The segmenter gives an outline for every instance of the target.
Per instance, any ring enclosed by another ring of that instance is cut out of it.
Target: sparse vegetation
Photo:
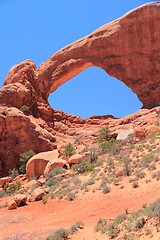
[[[61,228],[55,231],[51,236],[47,237],[47,239],[45,240],[65,240],[69,239],[69,235],[72,235],[80,229],[82,229],[84,227],[84,223],[82,221],[78,221],[68,229],[62,228]]]
[[[25,105],[22,105],[20,108],[20,109],[24,114],[28,114],[29,112],[29,107]]]
[[[36,154],[33,150],[28,150],[30,151],[25,152],[21,154],[20,153],[19,159],[22,164],[21,165],[19,168],[19,172],[22,174],[26,173],[26,165],[29,159]]]
[[[74,146],[70,143],[67,145],[66,145],[64,150],[63,153],[64,156],[68,157],[72,156],[75,152]]]

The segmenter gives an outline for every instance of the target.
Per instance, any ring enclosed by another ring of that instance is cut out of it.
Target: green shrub
[[[82,162],[78,164],[74,164],[72,167],[73,170],[76,171],[81,172],[79,173],[90,172],[94,169],[94,166],[95,168],[94,164],[93,164],[88,160],[83,160]]]
[[[23,113],[28,114],[29,112],[29,107],[25,105],[22,105],[20,108],[20,109]]]
[[[99,146],[102,152],[105,153],[112,151],[115,149],[115,145],[116,141],[114,138],[109,139],[111,140],[107,140],[100,144]]]
[[[25,152],[21,154],[20,153],[19,159],[22,164],[21,165],[19,168],[19,172],[22,174],[26,173],[26,166],[27,162],[30,158],[36,154],[33,150],[28,150],[30,151]]]
[[[103,127],[103,128],[99,130],[99,135],[97,140],[99,141],[97,142],[101,142],[99,143],[106,141],[108,141],[110,138],[110,131],[108,127],[109,126],[107,126]]]
[[[73,155],[75,151],[75,150],[72,144],[70,143],[67,145],[66,145],[64,150],[63,153],[64,156],[69,157]]]
[[[6,194],[11,195],[20,189],[21,185],[21,183],[19,182],[14,183],[16,184],[12,184],[9,186],[10,187],[6,189]]]

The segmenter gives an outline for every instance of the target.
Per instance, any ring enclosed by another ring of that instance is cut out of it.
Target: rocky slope
[[[122,119],[115,119],[111,116],[101,117],[95,117],[88,119],[82,119],[76,116],[72,116],[56,110],[52,109],[48,102],[48,98],[49,94],[62,84],[86,68],[93,65],[103,68],[106,72],[122,81],[134,91],[142,102],[145,108],[149,108],[159,106],[160,100],[160,91],[159,70],[160,72],[159,57],[160,44],[159,37],[160,32],[159,21],[160,3],[157,2],[144,5],[128,13],[122,17],[112,22],[101,27],[91,34],[60,50],[51,57],[37,69],[31,60],[27,60],[11,68],[0,91],[0,176],[6,175],[9,170],[19,166],[19,155],[29,150],[33,150],[37,153],[52,150],[56,148],[60,149],[62,145],[69,141],[73,141],[77,137],[82,139],[85,145],[88,141],[92,144],[99,129],[104,125],[108,125],[114,138],[121,129],[132,126],[140,129],[135,131],[141,135],[146,135],[150,128],[149,122],[156,122],[159,117],[158,113],[159,111],[158,107],[150,110],[142,110],[134,115],[129,116]]]

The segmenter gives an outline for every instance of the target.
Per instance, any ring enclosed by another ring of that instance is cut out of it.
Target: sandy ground
[[[123,189],[113,188],[109,194],[104,194],[99,191],[95,193],[90,192],[80,199],[75,199],[74,201],[58,200],[57,199],[49,200],[45,205],[41,202],[28,203],[26,206],[10,211],[5,208],[0,209],[0,240],[13,236],[20,236],[22,240],[43,240],[56,229],[62,227],[69,228],[73,224],[80,220],[85,223],[84,229],[73,235],[71,239],[76,240],[88,239],[99,240],[108,239],[108,237],[99,233],[94,233],[94,228],[99,218],[113,218],[122,213],[125,213],[126,207],[129,212],[135,211],[142,208],[142,204],[147,203],[147,204],[151,203],[159,197],[160,197],[160,182],[156,181],[141,185],[138,189],[133,189],[130,184]],[[160,234],[153,237],[152,239],[159,240]],[[0,199],[0,204],[4,203],[7,199]]]

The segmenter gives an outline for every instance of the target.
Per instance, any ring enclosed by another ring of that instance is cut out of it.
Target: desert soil
[[[13,236],[20,236],[22,240],[43,240],[55,230],[61,227],[68,228],[80,220],[85,223],[84,229],[80,230],[70,238],[74,240],[90,239],[95,240],[109,239],[106,235],[102,235],[94,232],[94,227],[100,217],[110,219],[115,217],[120,214],[125,213],[126,208],[130,213],[141,208],[144,203],[150,204],[160,196],[160,183],[156,180],[149,183],[141,185],[136,189],[134,189],[128,184],[122,189],[118,189],[117,187],[113,187],[110,193],[104,194],[100,191],[94,193],[90,192],[81,196],[73,201],[60,200],[56,199],[49,200],[45,205],[42,201],[31,203],[23,207],[18,208],[15,210],[10,211],[5,208],[0,209],[0,240]],[[156,235],[151,239],[159,240],[160,235]],[[2,204],[8,199],[4,198],[0,200],[0,204]]]

